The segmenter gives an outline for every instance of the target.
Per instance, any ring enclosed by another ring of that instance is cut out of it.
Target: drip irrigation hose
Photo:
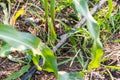
[[[74,30],[71,30],[67,33],[62,35],[61,38],[61,39],[57,44],[55,47],[53,47],[52,51],[55,52],[57,51],[59,47],[60,47],[65,43],[69,36],[75,32],[76,30],[76,28],[80,28],[86,21],[86,19],[84,18],[78,22],[79,23],[75,25],[73,29]],[[26,80],[32,76],[35,72],[37,70],[36,67],[37,66],[35,66],[31,67],[31,69],[20,79],[22,80]],[[90,12],[92,16],[97,10],[101,8],[101,6],[108,0],[102,0],[98,3],[100,4],[97,4]],[[42,65],[43,59],[40,59],[39,64],[41,67]]]
[[[26,80],[32,76],[37,69],[36,70],[36,66],[32,66],[34,67],[31,67],[29,71],[20,79],[22,80]],[[40,65],[44,64],[43,63],[43,59],[40,59],[39,64]]]

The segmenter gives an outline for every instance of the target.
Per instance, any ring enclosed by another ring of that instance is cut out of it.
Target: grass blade
[[[48,25],[49,28],[49,33],[48,37],[49,39],[47,40],[51,42],[57,39],[57,37],[56,32],[55,32],[53,23],[51,17],[48,22],[49,27]]]
[[[44,0],[45,13],[46,23],[48,23],[48,16],[49,18],[48,11],[48,0]]]
[[[107,15],[105,16],[108,18],[109,18],[112,12],[114,7],[113,8],[113,4],[112,1],[114,0],[108,0],[108,4],[109,10]]]
[[[20,71],[19,69],[19,71],[12,74],[8,77],[4,80],[13,80],[20,77],[20,76],[26,72],[27,72],[30,67],[29,63],[28,65],[22,67]]]
[[[56,0],[51,0],[50,7],[50,11],[53,24],[55,20],[55,6]]]

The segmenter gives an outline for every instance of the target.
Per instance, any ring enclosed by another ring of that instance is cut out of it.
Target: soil
[[[114,78],[114,80],[120,80],[120,72],[119,70],[115,70],[109,69],[109,71],[102,66],[103,65],[115,66],[119,66],[120,68],[120,43],[112,42],[110,41],[113,40],[120,39],[120,31],[118,31],[108,39],[109,42],[104,44],[104,54],[103,58],[108,58],[110,59],[102,63],[101,67],[92,71],[86,75],[85,80],[111,80],[111,78],[109,72],[110,70],[110,72]],[[47,33],[44,20],[40,19],[38,21],[37,27],[33,27],[30,23],[25,21],[26,18],[32,18],[37,20],[37,16],[31,14],[27,12],[26,13],[26,14],[18,18],[18,20],[16,22],[14,27],[18,30],[23,32],[28,32],[42,39],[44,43],[45,42],[46,42],[47,37],[43,38],[43,35],[45,35],[45,33]],[[0,58],[0,80],[2,80],[6,78],[8,76],[15,72],[19,71],[23,65],[22,63],[17,63],[12,61],[7,58]],[[70,62],[58,66],[60,72],[61,71],[72,72],[81,71],[82,69],[82,68],[79,62],[75,59],[71,67],[70,66]],[[57,80],[53,73],[51,73],[43,71],[37,71],[32,75],[31,80]],[[62,20],[67,24],[70,26],[72,26],[76,24],[78,22],[76,21],[71,22],[73,18],[69,18],[67,19],[63,17],[66,16],[70,17],[69,16],[67,12],[68,11],[70,11],[71,14],[74,14],[70,7],[68,7],[61,11],[61,14],[65,14],[63,15],[57,14],[57,16],[56,17],[61,19]],[[56,55],[59,56],[58,61],[58,62],[63,61],[75,55],[75,53],[70,53],[72,54],[68,54],[62,55],[64,54]],[[56,32],[58,36],[65,33],[63,26],[61,26],[57,21],[56,24],[55,24],[57,28]],[[25,55],[21,53],[20,55],[19,52],[15,52],[11,55],[16,58],[25,57]],[[63,53],[67,52],[68,49],[63,49],[65,50],[61,50],[61,53]],[[1,15],[0,16],[0,23],[2,23],[3,16]],[[2,9],[0,6],[0,14],[2,14],[3,14]],[[14,7],[13,10],[12,9],[11,13],[14,13],[15,9]],[[36,0],[31,0],[29,1],[33,2]],[[23,3],[24,5],[24,2],[20,4],[21,7]],[[31,63],[31,68],[33,65],[31,61]],[[41,35],[41,31],[44,33],[42,34]],[[36,11],[38,10],[36,9],[35,9]],[[59,28],[57,27],[58,25],[59,27]],[[19,80],[19,79],[20,78],[16,79]],[[1,41],[0,44],[1,46]],[[41,13],[40,14],[41,16]]]

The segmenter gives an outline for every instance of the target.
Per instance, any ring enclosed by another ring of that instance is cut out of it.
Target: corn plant
[[[55,23],[55,6],[56,0],[51,0],[49,4],[49,1],[47,0],[42,0],[43,4],[44,4],[45,12],[46,24],[46,28],[50,29],[47,31],[49,32],[48,37],[48,41],[52,42],[50,41],[55,40],[57,39],[56,35],[54,21]],[[50,15],[49,13],[50,10]],[[49,9],[49,7],[50,7],[50,8]]]
[[[10,55],[11,51],[25,51],[26,53],[26,50],[28,54],[32,56],[32,60],[33,62],[36,66],[38,70],[45,70],[49,72],[54,72],[56,76],[58,76],[57,69],[57,65],[56,58],[55,58],[53,53],[50,48],[49,48],[38,38],[28,33],[23,32],[19,32],[14,29],[10,26],[2,24],[0,24],[0,39],[1,39],[6,42],[6,45],[0,49],[0,57],[8,57]],[[43,60],[43,65],[41,66],[39,66],[39,60],[42,56]]]
[[[81,1],[77,0],[73,0],[76,10],[87,19],[87,27],[92,37],[93,41],[92,49],[91,50],[92,54],[90,55],[92,55],[92,59],[90,63],[89,62],[88,70],[92,70],[91,69],[100,67],[101,57],[102,59],[103,53],[102,45],[99,38],[99,33],[100,31],[99,26],[95,20],[91,15],[88,9],[88,5],[87,4],[88,0],[79,0]]]

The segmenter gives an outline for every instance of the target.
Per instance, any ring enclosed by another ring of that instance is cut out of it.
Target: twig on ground
[[[84,17],[79,23],[74,26],[74,29],[65,34],[62,35],[61,37],[62,37],[60,41],[59,41],[55,47],[53,47],[53,50],[52,48],[53,52],[56,52],[58,49],[60,47],[65,43],[69,36],[75,32],[76,28],[80,28],[86,21],[86,20]],[[22,80],[26,80],[30,77],[31,77],[34,72],[36,71],[36,67],[34,66],[20,79]],[[99,2],[100,3],[96,5],[90,12],[92,15],[99,9],[101,8],[101,6],[108,0],[102,0]],[[40,60],[40,64],[41,62],[43,60]],[[41,63],[40,65],[42,65]]]

